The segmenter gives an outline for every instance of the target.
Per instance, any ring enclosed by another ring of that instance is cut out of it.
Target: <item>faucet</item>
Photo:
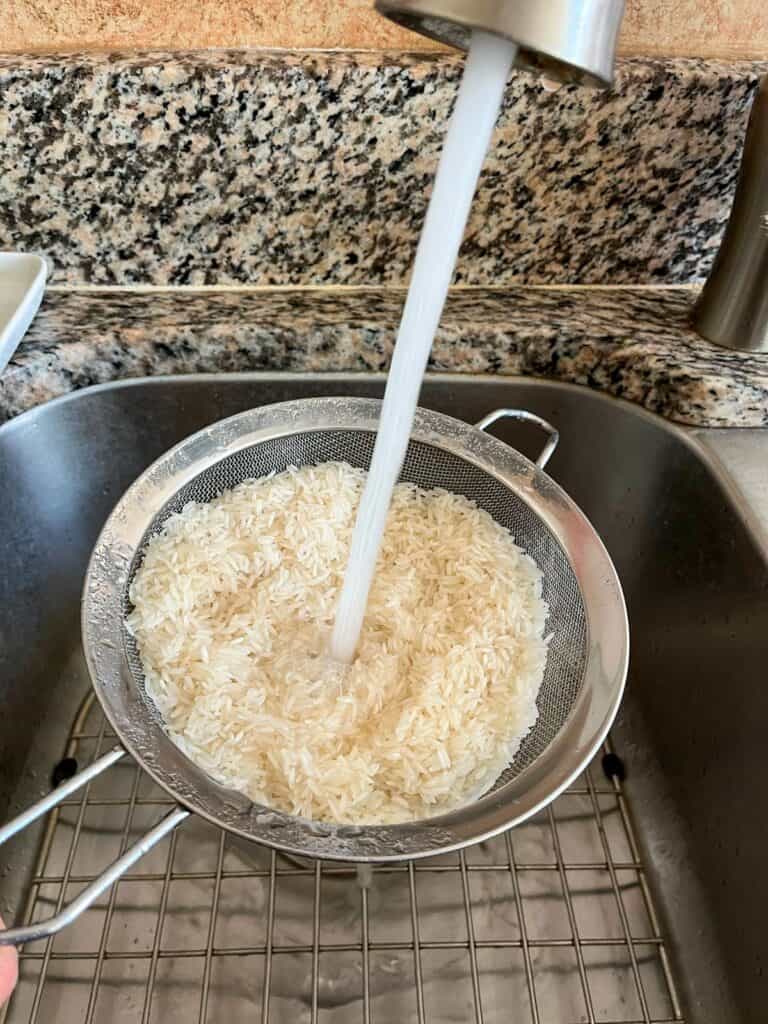
[[[608,86],[612,83],[616,43],[624,8],[624,0],[375,0],[375,7],[381,14],[413,31],[461,49],[467,49],[472,30],[480,30],[507,38],[518,45],[516,66],[540,71],[550,78],[565,82],[579,82],[599,86]]]
[[[735,196],[728,224],[712,269],[693,312],[693,326],[702,337],[724,347],[751,352],[768,352],[768,75],[758,89],[750,115]]]
[[[467,49],[473,29],[502,36],[517,44],[516,66],[538,70],[551,79],[606,87],[612,84],[616,44],[624,8],[624,0],[375,0],[376,11],[406,28],[460,49]],[[722,346],[753,352],[768,352],[768,152],[768,75],[760,85],[751,112],[734,203],[721,246],[708,279],[693,310],[692,325],[702,337]]]

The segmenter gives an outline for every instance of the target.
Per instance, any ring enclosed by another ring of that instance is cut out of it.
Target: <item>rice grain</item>
[[[396,488],[356,658],[350,666],[339,666],[326,655],[365,473],[342,463],[327,463],[244,482],[207,504],[190,503],[151,540],[131,588],[132,611],[126,624],[137,640],[148,689],[174,741],[216,780],[274,808],[317,820],[363,824],[391,823],[432,816],[462,805],[490,788],[536,720],[536,699],[546,664],[545,607],[540,570],[493,518],[463,496],[402,483]]]

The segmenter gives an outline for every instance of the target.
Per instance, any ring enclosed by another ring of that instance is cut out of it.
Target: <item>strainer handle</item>
[[[547,440],[541,452],[536,460],[536,464],[540,469],[544,469],[559,443],[559,431],[546,420],[534,413],[520,409],[500,408],[492,411],[475,424],[478,429],[485,430],[498,420],[507,418],[530,423],[542,429],[548,436]]]
[[[125,750],[120,747],[115,747],[83,770],[59,786],[48,795],[14,818],[0,829],[0,846],[29,825],[62,802],[69,796],[100,774],[125,755]]]
[[[17,945],[54,935],[75,920],[142,857],[192,813],[178,805],[86,887],[74,900],[62,908],[52,917],[26,926],[0,930],[0,946]],[[0,831],[0,845],[21,831],[108,768],[125,755],[125,750],[116,747],[8,823]]]

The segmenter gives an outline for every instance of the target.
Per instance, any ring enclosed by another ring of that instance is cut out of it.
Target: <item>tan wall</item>
[[[225,47],[254,46],[258,47],[387,48],[428,49],[429,42],[397,28],[372,12],[372,0],[4,0],[0,4],[0,52],[42,51]],[[621,46],[623,54],[755,58],[768,58],[768,0],[628,0]]]

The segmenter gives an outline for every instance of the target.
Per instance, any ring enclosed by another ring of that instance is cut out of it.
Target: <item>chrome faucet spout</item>
[[[718,345],[744,351],[768,352],[768,75],[761,83],[754,101],[748,125],[736,192],[729,221],[713,266],[693,313],[693,325],[700,335]]]
[[[518,46],[517,66],[540,70],[549,77],[564,81],[576,81],[599,86],[611,85],[613,77],[616,43],[624,9],[624,0],[375,0],[376,9],[385,16],[412,30],[458,48],[467,49],[472,30],[481,30],[508,38]]]

